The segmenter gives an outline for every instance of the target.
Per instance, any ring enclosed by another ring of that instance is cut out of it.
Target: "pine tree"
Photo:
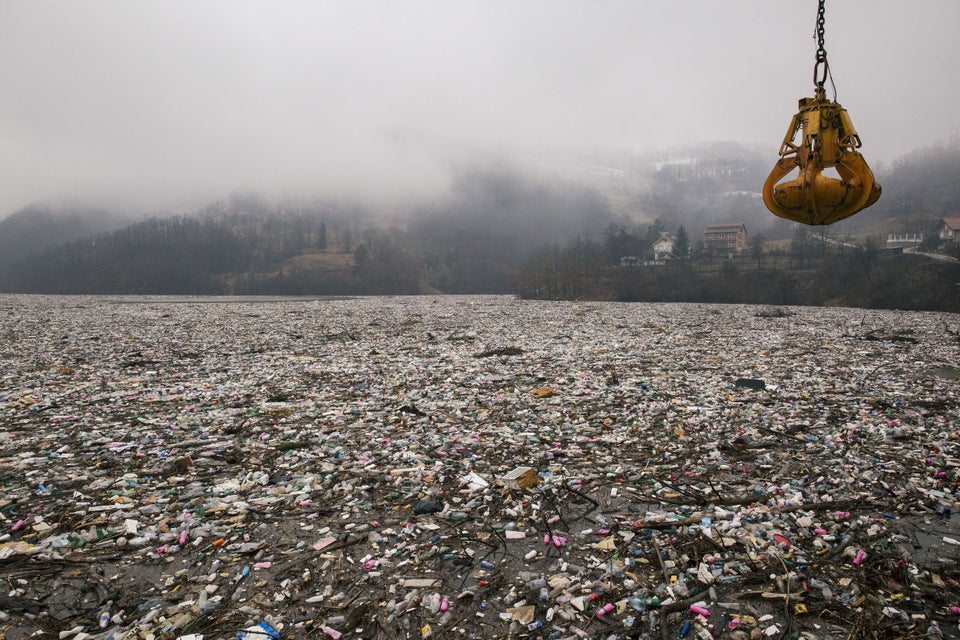
[[[318,232],[317,247],[321,250],[327,250],[327,231],[325,223],[321,222]]]
[[[673,260],[686,260],[690,254],[690,241],[683,225],[680,226],[673,244],[672,253]]]

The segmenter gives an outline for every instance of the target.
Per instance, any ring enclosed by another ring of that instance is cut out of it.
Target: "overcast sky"
[[[34,201],[67,198],[132,201],[157,209],[222,197],[237,188],[254,188],[274,195],[361,194],[385,198],[416,196],[444,187],[453,166],[502,158],[522,165],[581,151],[616,149],[644,152],[702,141],[733,140],[770,149],[771,165],[799,98],[812,94],[816,0],[413,0],[343,1],[0,0],[0,216]],[[826,0],[826,46],[840,102],[849,111],[864,143],[861,151],[873,166],[957,135],[960,128],[960,0]]]

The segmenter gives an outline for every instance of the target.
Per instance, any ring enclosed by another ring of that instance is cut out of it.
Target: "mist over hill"
[[[568,182],[540,180],[513,170],[498,168],[465,172],[458,177],[450,194],[412,209],[386,214],[349,201],[274,201],[253,192],[236,192],[226,199],[184,214],[150,217],[104,233],[86,236],[79,227],[59,228],[61,219],[73,219],[74,213],[37,217],[37,229],[45,227],[70,241],[57,243],[44,240],[42,233],[24,237],[19,256],[0,265],[0,288],[6,291],[45,293],[416,293],[424,290],[457,293],[507,291],[515,268],[545,242],[563,243],[582,233],[598,233],[616,217],[597,190]],[[0,233],[15,228],[24,215],[18,214],[0,222]]]
[[[0,220],[0,291],[33,293],[246,294],[501,293],[511,291],[519,270],[545,249],[570,247],[573,243],[610,243],[613,236],[636,238],[635,247],[608,250],[646,255],[660,232],[675,232],[682,226],[695,241],[709,223],[743,222],[751,235],[769,240],[794,237],[797,226],[768,214],[758,191],[774,161],[770,154],[731,143],[713,143],[653,155],[593,154],[566,159],[538,172],[507,165],[467,168],[455,176],[447,192],[414,205],[376,208],[349,200],[276,198],[250,191],[238,191],[223,199],[181,213],[137,217],[118,211],[73,207],[29,206]],[[832,235],[849,235],[865,228],[902,232],[931,231],[940,217],[960,213],[960,143],[955,139],[948,144],[915,151],[888,167],[874,168],[885,191],[877,205],[828,230]]]
[[[12,263],[25,258],[37,251],[81,238],[92,236],[119,228],[130,222],[129,218],[118,212],[74,206],[55,208],[45,205],[31,205],[12,213],[0,221],[0,265]]]

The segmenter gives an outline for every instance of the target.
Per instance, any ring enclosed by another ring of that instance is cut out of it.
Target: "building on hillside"
[[[654,261],[660,262],[671,259],[674,245],[676,238],[672,233],[663,232],[653,246]]]
[[[945,217],[941,219],[941,224],[938,235],[940,240],[945,243],[960,242],[960,217]]]
[[[704,249],[709,253],[740,253],[747,249],[747,232],[744,224],[736,222],[736,224],[709,225],[704,233]]]
[[[893,234],[891,233],[887,235],[886,245],[890,246],[903,245],[920,245],[923,241],[923,233],[909,233]]]

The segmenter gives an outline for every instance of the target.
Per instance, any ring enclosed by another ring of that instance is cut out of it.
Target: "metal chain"
[[[836,98],[836,89],[830,71],[825,48],[825,0],[819,0],[816,28],[817,49],[816,54],[814,70],[814,82],[819,95],[823,93],[825,81],[829,78],[833,87],[834,101]]]
[[[824,41],[825,29],[825,0],[819,0],[819,5],[818,9],[816,34],[818,47],[816,54],[816,59],[817,63],[826,62],[826,53]]]

